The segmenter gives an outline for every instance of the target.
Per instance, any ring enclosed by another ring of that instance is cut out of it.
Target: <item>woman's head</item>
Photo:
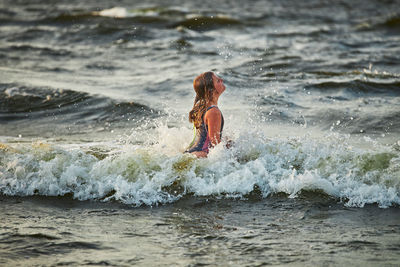
[[[193,86],[196,93],[196,97],[203,98],[209,101],[211,100],[213,96],[218,95],[218,96],[222,94],[225,90],[225,86],[222,79],[212,72],[205,72],[196,77],[193,82]]]
[[[214,74],[213,77],[214,89],[215,89],[214,93],[220,95],[224,92],[226,87],[225,86],[223,82],[223,79],[218,76]]]
[[[223,80],[212,72],[205,72],[196,77],[193,82],[193,86],[196,93],[196,95],[194,103],[193,108],[189,113],[189,121],[194,123],[196,128],[200,127],[202,121],[202,117],[209,103],[214,100],[215,97],[219,97],[224,91],[225,87],[223,83]]]
[[[196,99],[200,99],[199,100],[203,99],[207,101],[207,102],[211,100],[212,95],[212,91],[214,90],[213,76],[213,72],[205,72],[196,77],[193,82],[193,86],[196,93]]]

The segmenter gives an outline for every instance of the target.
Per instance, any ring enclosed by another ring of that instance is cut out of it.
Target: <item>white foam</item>
[[[107,153],[96,158],[88,145],[66,146],[43,144],[0,145],[0,192],[7,195],[42,195],[55,196],[69,193],[79,200],[96,199],[104,201],[115,200],[134,205],[150,205],[173,202],[190,192],[197,196],[236,197],[243,197],[258,187],[264,197],[282,192],[295,199],[302,191],[322,191],[335,198],[343,200],[346,206],[361,207],[369,203],[377,203],[381,208],[400,203],[400,169],[398,165],[400,158],[399,152],[388,146],[381,146],[371,141],[370,147],[357,148],[350,145],[348,137],[335,135],[326,136],[322,139],[317,139],[307,136],[292,138],[266,138],[260,131],[235,133],[235,147],[226,150],[223,143],[212,149],[207,159],[198,159],[182,152],[192,137],[192,130],[188,128],[167,127],[167,124],[162,124],[146,134],[153,137],[152,142],[141,145],[126,143],[121,145],[102,143],[94,146],[102,146]]]
[[[129,14],[126,8],[120,7],[113,7],[115,8],[106,9],[102,10],[97,13],[96,14],[100,16],[110,17],[119,18],[124,18],[129,16]]]
[[[94,15],[106,17],[119,18],[125,18],[130,17],[141,16],[154,17],[159,15],[158,9],[155,9],[149,8],[129,10],[127,8],[121,7],[113,7],[113,8],[101,10],[101,11],[91,13]]]

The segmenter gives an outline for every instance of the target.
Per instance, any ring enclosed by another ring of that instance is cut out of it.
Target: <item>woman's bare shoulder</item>
[[[213,109],[209,109],[205,114],[204,118],[205,122],[209,123],[212,122],[216,122],[218,123],[221,119],[221,111],[217,108],[211,108]]]
[[[209,115],[213,116],[222,114],[221,113],[221,112],[217,106],[216,106],[212,108],[211,108],[206,111],[205,116]]]

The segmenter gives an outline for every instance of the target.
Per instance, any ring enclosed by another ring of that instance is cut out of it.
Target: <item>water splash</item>
[[[259,132],[238,134],[233,147],[227,150],[222,143],[214,148],[206,159],[198,159],[190,155],[181,153],[184,148],[184,140],[190,140],[191,130],[187,128],[170,128],[165,125],[161,125],[155,129],[155,143],[139,145],[127,142],[123,144],[105,143],[88,146],[66,146],[42,143],[24,144],[1,144],[0,149],[0,193],[7,195],[19,195],[23,196],[36,195],[55,196],[72,194],[74,198],[82,200],[93,199],[103,201],[117,200],[123,203],[137,205],[154,205],[174,202],[184,196],[237,197],[245,199],[248,194],[257,193],[263,198],[278,193],[284,193],[293,199],[303,192],[322,192],[343,202],[348,206],[362,207],[366,204],[375,203],[382,207],[400,204],[400,152],[393,147],[379,145],[371,141],[368,148],[358,148],[352,145],[348,137],[332,134],[321,139],[316,139],[309,136],[290,138],[268,138]]]

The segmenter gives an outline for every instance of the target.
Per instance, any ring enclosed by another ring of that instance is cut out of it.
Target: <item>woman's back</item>
[[[208,129],[208,126],[204,121],[205,114],[211,109],[213,108],[217,108],[219,110],[217,106],[213,105],[206,109],[206,111],[203,116],[202,123],[200,127],[196,129],[196,134],[193,141],[192,142],[189,146],[189,150],[184,151],[190,153],[197,151],[204,151],[208,153],[208,151],[211,146],[210,137]],[[224,124],[224,119],[222,113],[219,111],[221,115],[220,137],[221,139],[222,137],[222,132]]]
[[[210,147],[217,145],[221,140],[222,132],[224,121],[221,111],[218,108],[218,101],[219,97],[225,90],[225,86],[222,79],[212,72],[206,72],[201,74],[194,79],[193,85],[196,95],[192,109],[189,113],[189,121],[193,123],[196,129],[196,134],[194,140],[186,152],[192,153],[198,157],[206,157]]]

